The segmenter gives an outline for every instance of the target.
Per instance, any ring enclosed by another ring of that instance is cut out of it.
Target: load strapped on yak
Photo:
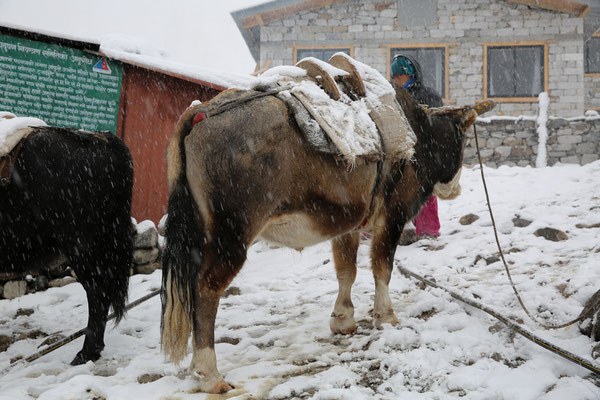
[[[379,161],[384,155],[396,159],[409,159],[413,156],[416,137],[395,97],[395,92],[390,83],[376,70],[351,58],[344,53],[337,53],[326,63],[315,58],[306,58],[297,63],[296,68],[302,70],[294,76],[293,67],[274,68],[266,72],[263,76],[283,76],[275,83],[282,88],[290,88],[279,93],[278,97],[285,101],[293,112],[296,120],[308,142],[320,151],[340,155],[352,166],[363,161]]]
[[[198,122],[207,117],[222,113],[258,97],[274,95],[283,100],[292,112],[297,123],[307,142],[316,150],[343,158],[351,166],[367,161],[378,161],[384,156],[405,159],[412,158],[416,137],[395,97],[395,92],[390,83],[376,70],[351,58],[344,53],[336,53],[327,63],[312,57],[303,59],[294,66],[284,66],[271,68],[261,75],[258,84],[251,90],[244,91],[235,89],[224,92],[208,103],[190,107],[189,112],[202,107],[203,117],[196,116],[193,122]]]
[[[263,73],[252,90],[230,89],[220,94],[208,103],[193,105],[184,114],[194,115],[193,124],[215,115],[221,114],[259,97],[275,95],[287,105],[306,141],[316,151],[328,154],[346,163],[346,168],[351,169],[366,162],[379,162],[385,158],[393,162],[412,159],[417,138],[396,98],[396,92],[392,85],[375,69],[340,52],[333,55],[327,63],[312,57],[302,59],[294,66],[281,66],[272,68]],[[437,184],[434,193],[443,199],[453,198],[460,194],[460,171],[450,184]],[[455,112],[457,107],[445,107],[428,110],[424,107],[427,113],[445,114]]]

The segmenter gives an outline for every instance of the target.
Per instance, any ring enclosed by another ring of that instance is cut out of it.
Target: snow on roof
[[[38,28],[33,29],[29,27],[2,21],[0,24],[0,33],[6,33],[10,35],[16,34],[17,36],[21,36],[31,40],[47,42],[79,49],[97,50],[99,46],[99,40],[85,37],[77,37],[72,35],[50,31]]]
[[[94,38],[82,38],[36,28],[31,28],[2,22],[1,26],[10,34],[12,29],[18,35],[33,40],[39,40],[62,45],[70,46],[70,43],[63,43],[69,41],[79,45],[75,48],[84,48],[88,50],[99,50],[101,54],[107,57],[144,68],[153,70],[183,79],[189,80],[218,90],[222,90],[230,88],[249,89],[256,84],[256,78],[250,75],[244,75],[218,72],[195,65],[177,62],[168,59],[167,51],[157,48],[154,44],[140,38],[121,34],[114,34],[104,35]],[[45,38],[37,36],[42,34]]]
[[[134,65],[183,78],[190,78],[208,86],[221,90],[230,88],[249,89],[255,85],[257,81],[256,77],[249,75],[243,75],[219,72],[204,68],[195,65],[177,62],[163,58],[163,54],[158,50],[145,46],[145,43],[132,41],[131,38],[115,36],[102,38],[100,46],[100,53],[110,58]]]

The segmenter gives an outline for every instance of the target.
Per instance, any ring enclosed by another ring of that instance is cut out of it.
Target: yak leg
[[[399,237],[402,230],[401,225],[395,224],[392,228],[388,228],[379,233],[374,237],[371,250],[372,266],[375,284],[375,296],[373,314],[374,315],[376,328],[381,329],[381,324],[386,323],[396,325],[399,321],[393,310],[391,301],[389,295],[389,284],[393,267],[393,261],[396,248]]]
[[[356,328],[354,317],[354,308],[351,299],[351,288],[355,280],[357,269],[356,264],[359,241],[359,233],[350,233],[332,240],[332,247],[335,266],[339,287],[338,294],[330,321],[330,329],[335,334],[349,334],[355,332]]]
[[[85,363],[88,361],[96,361],[100,356],[100,354],[104,347],[104,336],[107,318],[110,305],[110,298],[104,295],[102,289],[104,286],[98,277],[81,274],[84,276],[79,278],[85,290],[88,304],[88,324],[85,331],[85,338],[82,350],[78,352],[75,358],[71,361],[71,365],[77,365]]]
[[[193,342],[194,346],[192,359],[190,368],[195,375],[202,378],[200,381],[200,390],[209,393],[224,393],[233,388],[224,381],[223,377],[217,368],[216,354],[214,348],[214,331],[215,321],[221,293],[205,289],[197,293],[196,300],[200,302],[201,306],[199,306],[194,314],[194,325],[193,329],[194,333]]]
[[[241,268],[245,260],[246,254],[245,248],[241,243],[218,239],[214,241],[221,244],[218,250],[213,246],[208,246],[194,295],[196,307],[193,318],[193,354],[190,369],[196,376],[200,377],[200,390],[209,393],[224,393],[233,388],[223,380],[222,374],[217,370],[216,354],[214,348],[214,333],[215,321],[221,295]]]

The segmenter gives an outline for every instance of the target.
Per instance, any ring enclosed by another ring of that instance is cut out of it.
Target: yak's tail
[[[204,241],[204,226],[190,190],[185,171],[185,159],[184,138],[190,133],[195,112],[193,107],[184,113],[176,125],[174,134],[168,149],[168,166],[169,194],[165,235],[166,239],[166,246],[163,256],[161,342],[163,351],[173,362],[178,363],[185,357],[192,324],[194,305],[194,288],[197,281],[197,272],[201,266]]]
[[[115,317],[115,324],[119,323],[126,313],[129,283],[130,269],[133,259],[133,247],[134,235],[131,224],[131,209],[133,186],[133,161],[129,149],[121,139],[109,132],[100,132],[95,135],[104,136],[111,146],[116,157],[111,165],[113,166],[112,180],[116,205],[113,209],[113,226],[115,230],[115,248],[112,253],[113,260],[116,266],[110,285],[112,293],[111,298],[111,304]]]

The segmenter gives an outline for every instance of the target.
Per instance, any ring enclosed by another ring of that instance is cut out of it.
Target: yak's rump
[[[103,338],[108,310],[112,306],[118,320],[124,315],[132,255],[132,234],[130,213],[133,179],[132,160],[128,149],[121,140],[109,132],[85,132],[73,129],[49,127],[31,128],[14,165],[10,182],[0,188],[0,267],[3,272],[20,273],[43,270],[49,262],[58,257],[65,257],[86,291],[89,311],[88,330],[83,348],[72,362],[79,363],[97,359],[104,345]]]

